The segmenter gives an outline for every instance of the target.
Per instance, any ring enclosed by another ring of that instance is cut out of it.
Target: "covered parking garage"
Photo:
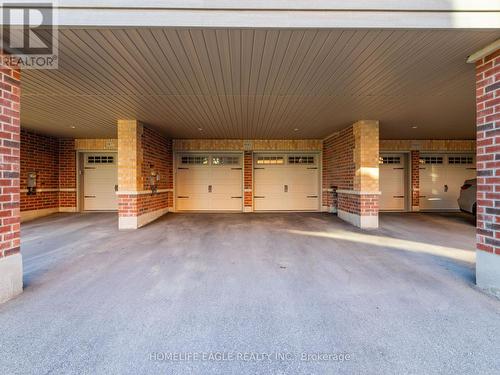
[[[5,301],[22,292],[21,222],[60,212],[117,211],[119,229],[138,229],[170,212],[182,215],[187,211],[232,212],[248,213],[263,212],[326,212],[365,230],[379,228],[379,211],[455,211],[458,186],[465,179],[478,175],[476,279],[480,286],[492,290],[500,288],[500,264],[497,229],[497,138],[499,75],[499,10],[483,1],[469,6],[441,0],[428,8],[415,2],[397,5],[382,0],[376,9],[357,1],[349,11],[338,2],[298,3],[294,9],[284,8],[283,2],[249,3],[242,0],[231,5],[221,0],[216,7],[200,2],[190,5],[127,4],[83,5],[60,1],[58,12],[58,70],[21,69],[11,66],[2,68],[0,135],[2,141],[1,216],[0,300]],[[355,231],[361,240],[367,233]]]

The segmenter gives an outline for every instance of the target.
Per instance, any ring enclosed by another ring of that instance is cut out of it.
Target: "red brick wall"
[[[253,207],[253,153],[250,151],[244,151],[244,190],[250,190],[248,191],[244,191],[244,207]]]
[[[343,211],[363,216],[377,216],[379,211],[379,196],[377,195],[365,194],[361,195],[357,194],[347,194],[343,193],[338,195],[338,208]]]
[[[59,187],[61,190],[70,189],[74,191],[59,191],[59,207],[77,207],[77,195],[76,191],[77,185],[76,157],[75,142],[73,139],[60,139],[58,143],[59,153],[58,157],[59,163]]]
[[[37,172],[37,191],[35,195],[29,195],[25,192],[21,192],[21,211],[26,211],[40,209],[54,208],[58,207],[58,189],[59,185],[58,158],[58,142],[57,138],[37,134],[22,129],[20,151],[21,156],[20,169],[20,188],[26,190],[28,173],[33,172]],[[52,189],[52,191],[44,191],[44,189]]]
[[[141,142],[143,150],[142,170],[143,184],[144,190],[150,190],[149,176],[152,168],[160,175],[160,179],[157,185],[158,189],[163,189],[172,188],[173,183],[172,156],[172,141],[154,130],[144,126]]]
[[[323,190],[329,189],[333,186],[339,189],[352,190],[353,186],[355,171],[354,157],[353,153],[355,140],[352,125],[324,141],[322,158],[323,160]],[[323,206],[337,207],[336,196],[332,192],[323,191]]]
[[[20,71],[16,69],[2,68],[0,72],[0,180],[0,257],[5,257],[20,251],[20,159]]]
[[[476,63],[476,95],[477,117],[477,176],[478,180],[477,193],[477,249],[491,253],[500,254],[500,140],[499,136],[500,132],[500,49],[494,53],[482,59]]]
[[[411,152],[411,157],[410,155],[411,161],[410,160],[411,168],[411,184],[412,204],[411,202],[412,207],[419,207],[419,198],[420,194],[419,183],[420,158],[420,152],[415,150]]]
[[[156,194],[124,195],[118,195],[119,216],[126,217],[135,216],[139,216],[151,212],[166,208],[167,197],[167,193],[158,193]]]
[[[76,207],[76,155],[74,145],[74,140],[63,139],[59,140],[53,137],[42,135],[23,129],[21,132],[21,138],[20,185],[21,189],[27,189],[27,179],[28,173],[33,171],[37,173],[37,191],[35,195],[29,195],[25,192],[21,192],[21,211],[39,210],[42,209],[64,207]],[[61,189],[70,189],[74,191],[58,191]],[[54,191],[43,191],[49,189]]]

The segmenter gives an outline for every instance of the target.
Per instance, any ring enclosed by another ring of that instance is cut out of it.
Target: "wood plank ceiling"
[[[63,137],[116,137],[116,120],[120,118],[136,118],[150,124],[175,138],[257,138],[264,139],[287,138],[322,138],[358,119],[377,119],[381,121],[381,137],[387,139],[471,139],[475,137],[474,120],[475,113],[474,66],[465,63],[466,57],[500,37],[499,31],[373,30],[289,30],[185,29],[144,28],[136,29],[62,29],[59,34],[59,70],[24,70],[23,75],[21,125],[32,130]]]

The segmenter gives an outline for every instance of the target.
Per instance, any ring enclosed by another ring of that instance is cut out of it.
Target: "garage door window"
[[[208,165],[208,157],[206,156],[191,155],[181,156],[181,164],[188,165]]]
[[[87,163],[90,164],[110,164],[114,163],[114,158],[113,156],[97,155],[89,155],[87,158]]]
[[[381,164],[401,164],[401,157],[397,156],[382,156],[384,157],[380,157],[379,162]]]
[[[451,164],[473,164],[473,157],[471,156],[449,156],[448,159],[448,163]]]
[[[283,165],[284,163],[284,157],[282,156],[259,156],[257,159],[257,164],[260,165]]]
[[[310,164],[315,164],[315,157],[313,156],[289,156],[288,159],[288,163],[291,164],[307,164],[312,165]]]
[[[216,166],[239,165],[240,163],[240,158],[237,156],[213,156],[212,159],[212,165]]]
[[[421,158],[420,159],[420,163],[423,164],[443,164],[443,157],[441,156],[426,156]]]

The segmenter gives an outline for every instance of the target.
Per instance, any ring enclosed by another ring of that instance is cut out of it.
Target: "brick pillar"
[[[161,134],[135,120],[118,120],[118,209],[119,219],[119,229],[136,229],[155,220],[167,212],[169,207],[173,200],[172,195],[173,176],[172,163],[172,142]],[[151,173],[157,174],[160,179],[154,179],[156,190],[151,190]]]
[[[244,212],[253,212],[253,151],[245,151],[244,154]]]
[[[498,135],[500,131],[500,50],[496,50],[476,61],[476,99],[477,121],[477,238],[476,265],[476,282],[480,287],[500,293],[500,167],[500,148]]]
[[[419,182],[420,158],[420,152],[417,150],[413,150],[410,157],[411,171],[411,211],[419,211],[419,199],[420,195]]]
[[[60,139],[58,144],[59,176],[59,212],[77,212],[77,181],[75,139]]]
[[[340,132],[331,139],[325,140],[324,147],[332,147],[330,151],[326,150],[323,154],[331,152],[333,155],[329,158],[331,165],[324,166],[324,174],[328,175],[328,170],[332,170],[332,175],[326,184],[337,187],[337,211],[339,218],[361,228],[378,228],[379,177],[379,121],[365,120],[357,122],[350,127]]]
[[[22,276],[22,258],[20,252],[20,130],[20,70],[1,66],[0,72],[0,154],[0,278],[0,303],[6,301],[22,292],[23,285]]]

